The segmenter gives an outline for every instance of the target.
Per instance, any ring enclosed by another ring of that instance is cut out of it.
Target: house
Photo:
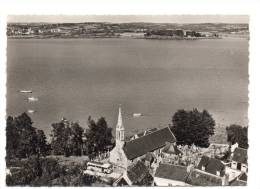
[[[142,161],[139,161],[135,164],[134,164],[127,168],[127,169],[123,174],[121,177],[114,182],[113,186],[151,186],[153,181],[153,177],[152,176],[149,172],[148,168],[146,167]]]
[[[191,172],[187,181],[189,184],[197,186],[221,186],[228,185],[228,177],[225,173],[225,166],[220,160],[212,158],[206,156],[202,156],[202,157],[197,167]]]
[[[166,143],[166,145],[162,150],[162,156],[163,162],[171,163],[176,164],[178,164],[181,157],[183,153],[183,152],[179,150],[177,146],[172,143]]]
[[[187,180],[189,175],[189,171],[187,171],[187,167],[183,166],[168,164],[163,164],[162,162],[156,170],[154,177],[154,185],[159,186],[191,186],[187,183],[186,182]]]
[[[225,175],[225,166],[220,160],[212,158],[206,156],[202,156],[202,157],[197,167],[197,169],[201,170],[214,175],[222,177]]]
[[[242,148],[238,147],[236,147],[232,155],[230,156],[232,157],[231,160],[231,168],[234,169],[239,170],[243,172],[247,172],[248,168],[247,159],[247,149]]]
[[[143,160],[148,152],[152,152],[154,157],[159,158],[161,155],[162,149],[166,146],[167,142],[170,143],[176,143],[176,139],[169,127],[163,128],[145,135],[136,139],[125,142],[125,138],[124,134],[125,130],[123,124],[122,117],[121,108],[119,108],[118,120],[116,128],[116,144],[112,151],[110,152],[110,156],[109,161],[116,166],[121,167],[125,169],[130,165],[135,163],[139,160]]]
[[[229,185],[233,186],[246,186],[247,184],[247,174],[244,172],[238,177],[237,178],[237,179]]]

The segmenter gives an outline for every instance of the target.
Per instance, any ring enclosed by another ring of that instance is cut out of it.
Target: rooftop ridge
[[[131,140],[125,143],[129,143],[137,140],[150,135],[162,130],[167,128],[169,126],[162,128],[153,132],[149,133],[146,135],[144,135],[135,139]],[[171,131],[170,129],[170,131],[174,138],[175,138],[175,137]]]

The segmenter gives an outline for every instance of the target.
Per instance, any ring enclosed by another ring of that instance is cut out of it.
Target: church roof
[[[127,142],[126,143],[123,149],[128,159],[132,160],[133,159],[137,157],[139,157],[149,152],[153,151],[166,145],[166,141],[167,142],[173,143],[176,142],[176,138],[175,137],[171,131],[169,127],[167,127],[154,132],[153,132],[149,134],[131,141]]]

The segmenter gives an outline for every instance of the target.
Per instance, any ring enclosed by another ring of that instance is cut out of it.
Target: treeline
[[[52,155],[57,155],[72,156],[70,155],[79,156],[84,155],[95,156],[102,152],[106,152],[112,148],[113,148],[114,142],[112,134],[112,128],[108,127],[107,123],[104,117],[101,117],[96,123],[90,116],[88,119],[88,128],[84,130],[78,123],[70,122],[65,119],[57,123],[52,124],[51,143]]]
[[[50,137],[50,141],[51,142],[47,143],[46,137],[43,131],[36,128],[32,126],[33,123],[30,117],[25,113],[24,113],[16,117],[9,116],[7,119],[6,136],[7,141],[6,146],[6,159],[9,160],[15,158],[28,158],[34,155],[40,156],[53,155],[76,156],[87,155],[95,157],[100,153],[105,152],[113,148],[114,144],[114,140],[112,134],[112,128],[108,127],[107,123],[104,117],[101,117],[96,123],[90,116],[88,119],[88,128],[84,129],[76,122],[71,122],[65,119],[51,125],[52,129]]]

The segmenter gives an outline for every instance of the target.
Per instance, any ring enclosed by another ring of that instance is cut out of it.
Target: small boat
[[[32,90],[21,90],[18,92],[23,93],[32,93]]]
[[[140,117],[144,115],[141,113],[133,113],[133,117]]]
[[[34,114],[36,111],[31,109],[30,108],[27,112],[30,114]]]
[[[28,97],[28,101],[31,102],[35,102],[39,100],[37,97],[35,97],[31,96],[33,97]]]

